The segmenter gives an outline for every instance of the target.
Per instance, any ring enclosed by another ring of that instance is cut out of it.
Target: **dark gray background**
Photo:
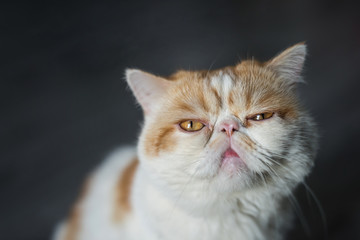
[[[327,218],[328,239],[360,239],[360,183],[358,174],[360,165],[359,126],[360,119],[359,106],[360,20],[359,8],[350,1],[285,1],[160,1],[116,1],[108,3],[39,3],[32,1],[23,3],[1,4],[0,13],[0,82],[1,111],[0,122],[1,141],[0,148],[0,239],[47,239],[56,223],[66,215],[86,174],[99,164],[106,155],[118,146],[136,142],[142,115],[124,81],[124,68],[136,67],[158,74],[166,75],[180,68],[189,69],[200,69],[217,68],[236,63],[240,59],[255,56],[261,60],[266,60],[290,45],[306,40],[310,52],[304,69],[308,84],[300,86],[301,97],[316,118],[321,133],[321,145],[315,169],[307,181],[321,203]],[[312,234],[307,236],[298,221],[287,239],[325,239],[324,228],[319,209],[313,199],[300,186],[297,196]]]

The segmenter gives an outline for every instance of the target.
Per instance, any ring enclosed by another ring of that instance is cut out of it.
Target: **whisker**
[[[214,59],[210,65],[207,71],[205,79],[206,78],[207,78],[209,74],[209,73],[211,70],[213,66],[217,60],[218,59]]]
[[[307,222],[299,203],[298,202],[296,198],[290,189],[285,185],[282,187],[284,187],[289,201],[293,207],[296,214],[307,236],[310,236],[311,234],[310,228],[308,222]],[[271,172],[279,179],[281,179],[280,177],[273,168],[270,167],[272,166],[266,165]]]
[[[172,217],[173,213],[174,212],[176,207],[178,206],[179,202],[187,187],[193,179],[196,174],[198,170],[198,168],[196,168],[194,173],[190,175],[190,176],[188,180],[184,186],[176,200],[175,200],[173,209],[170,214],[169,216],[169,220]],[[194,164],[199,162],[199,160],[195,161],[190,164]]]
[[[314,200],[316,205],[319,210],[320,215],[324,229],[324,234],[326,240],[327,238],[327,231],[328,233],[327,226],[327,222],[325,213],[319,200],[311,189],[306,183],[307,182],[303,181],[300,183],[303,184],[306,190],[311,196]],[[288,168],[282,164],[276,161],[275,161],[267,156],[265,156],[267,159],[276,164],[284,169],[290,174],[296,177],[289,168]]]
[[[319,200],[316,196],[314,192],[312,190],[305,182],[306,181],[302,181],[302,183],[307,191],[311,195],[315,202],[319,210],[321,219],[322,219],[322,223],[324,228],[324,235],[325,239],[328,239],[328,235],[327,222],[325,212]]]

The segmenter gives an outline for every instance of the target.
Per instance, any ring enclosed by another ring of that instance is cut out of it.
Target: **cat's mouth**
[[[220,168],[224,171],[231,175],[239,173],[242,169],[243,170],[247,169],[246,163],[244,161],[235,150],[230,147],[224,152],[224,153],[222,157]]]

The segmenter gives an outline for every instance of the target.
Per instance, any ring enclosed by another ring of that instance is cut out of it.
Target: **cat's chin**
[[[230,156],[228,157],[224,157],[221,162],[221,166],[220,169],[231,176],[239,174],[243,171],[247,171],[247,167],[244,161],[239,157],[234,156]]]
[[[220,168],[220,170],[231,176],[239,174],[244,171],[248,170],[246,164],[243,159],[239,156],[239,154],[230,147],[224,153],[222,157]]]

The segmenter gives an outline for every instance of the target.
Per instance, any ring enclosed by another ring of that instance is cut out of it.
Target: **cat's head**
[[[295,92],[295,85],[302,80],[301,73],[306,53],[306,46],[298,43],[264,64],[251,60],[241,62],[237,65],[209,71],[180,71],[167,78],[160,77],[137,70],[127,70],[127,80],[131,89],[142,107],[145,115],[145,121],[139,143],[139,157],[145,170],[162,184],[180,190],[187,184],[193,184],[202,189],[218,192],[229,193],[268,185],[280,188],[291,188],[302,180],[311,168],[315,152],[316,139],[312,120],[300,107]]]

